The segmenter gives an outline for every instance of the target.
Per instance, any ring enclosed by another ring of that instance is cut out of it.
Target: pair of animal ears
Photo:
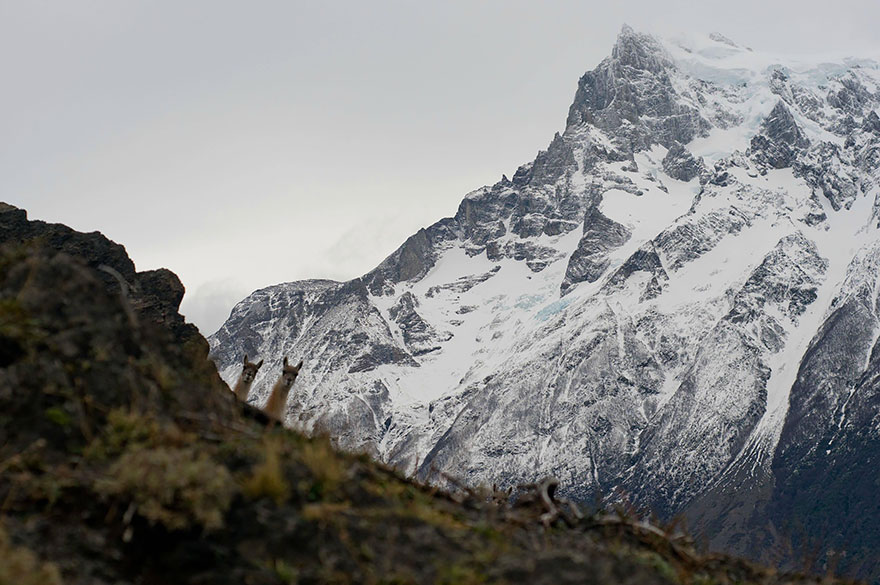
[[[244,355],[244,359],[243,361],[244,365],[248,365],[250,363],[247,354]],[[261,366],[262,366],[263,362],[262,358],[258,363],[254,364],[258,370]]]
[[[290,367],[287,356],[285,356],[283,362],[283,366],[286,368]],[[302,359],[295,368],[298,372],[302,368],[303,364]],[[258,370],[262,366],[263,360],[261,359],[258,363],[254,364]],[[243,361],[245,365],[249,364],[248,356],[246,353]]]
[[[283,362],[283,367],[286,368],[290,367],[289,365],[287,356],[285,356]],[[303,363],[302,359],[295,368],[298,372],[302,367]]]

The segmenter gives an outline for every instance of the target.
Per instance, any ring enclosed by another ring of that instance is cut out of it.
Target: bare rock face
[[[805,148],[810,144],[784,102],[779,101],[762,124],[761,133],[752,138],[751,145],[751,151],[756,160],[772,168],[779,169],[792,166],[798,150]]]
[[[576,166],[571,146],[557,133],[546,151],[541,151],[530,168],[528,174],[529,183],[540,185],[555,183],[569,170]],[[516,183],[523,175],[515,175],[514,179]]]
[[[876,96],[871,93],[857,77],[850,72],[840,78],[838,87],[834,89],[829,90],[827,97],[828,104],[846,114],[853,115],[862,115],[865,110],[870,108],[871,104],[876,101]]]
[[[880,118],[876,111],[871,111],[865,119],[863,127],[864,131],[871,132],[876,134],[880,134]]]
[[[662,162],[663,168],[667,175],[676,179],[687,182],[700,175],[705,168],[701,159],[697,159],[684,147],[679,143],[675,142],[669,149]]]
[[[454,237],[454,231],[459,227],[452,222],[439,222],[427,229],[423,229],[409,238],[400,248],[382,262],[380,266],[364,277],[364,281],[370,290],[378,295],[384,292],[391,283],[409,280],[421,277],[431,268],[436,260],[436,248],[444,241]]]
[[[617,137],[632,150],[646,148],[655,143],[670,147],[676,142],[684,144],[705,133],[710,126],[697,109],[679,101],[671,82],[674,63],[660,44],[650,36],[638,33],[625,26],[619,35],[611,56],[600,64],[598,68],[586,74],[580,79],[574,101],[569,111],[567,126],[572,127],[587,122]]]
[[[584,234],[579,242],[576,250],[570,257],[564,280],[560,288],[563,293],[574,285],[580,282],[595,282],[606,270],[611,262],[608,256],[610,251],[620,247],[629,239],[631,234],[627,228],[607,218],[594,208],[584,219]]]
[[[389,311],[389,316],[398,326],[403,336],[404,341],[407,347],[414,356],[430,352],[440,348],[434,342],[438,335],[431,326],[421,317],[417,311],[419,303],[417,298],[410,293],[404,293]]]
[[[26,211],[0,202],[0,244],[25,244],[36,242],[81,259],[95,270],[110,292],[125,295],[141,319],[170,327],[181,342],[204,343],[203,339],[194,326],[185,322],[178,309],[184,294],[184,288],[178,277],[167,269],[137,272],[124,247],[108,239],[98,232],[86,233],[77,232],[64,225],[28,220]]]

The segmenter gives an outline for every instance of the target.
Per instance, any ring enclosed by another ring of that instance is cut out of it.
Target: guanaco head
[[[254,379],[259,369],[263,364],[263,360],[261,360],[257,363],[249,362],[246,354],[243,361],[243,367],[241,375],[241,381],[245,384],[250,384]]]
[[[283,362],[283,369],[281,378],[279,381],[285,389],[290,389],[298,375],[303,363],[302,359],[297,366],[289,366],[288,359],[285,355]]]

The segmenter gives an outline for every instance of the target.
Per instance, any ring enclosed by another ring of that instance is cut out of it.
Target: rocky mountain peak
[[[636,32],[628,26],[624,26],[612,51],[612,55],[582,77],[567,119],[567,133],[575,132],[585,124],[594,126],[608,133],[623,152],[633,152],[649,149],[654,143],[668,147],[677,142],[685,144],[707,132],[710,125],[700,114],[696,106],[690,103],[690,98],[682,95],[673,82],[676,72],[674,62],[659,41],[652,36]]]
[[[636,32],[629,25],[623,24],[612,51],[611,59],[617,67],[628,67],[633,69],[649,71],[657,73],[674,66],[672,61],[658,41],[650,35]]]
[[[797,123],[794,117],[784,102],[780,99],[761,125],[760,133],[752,138],[750,145],[750,149],[756,161],[763,165],[772,168],[779,169],[792,166],[798,150],[808,147],[810,143]]]

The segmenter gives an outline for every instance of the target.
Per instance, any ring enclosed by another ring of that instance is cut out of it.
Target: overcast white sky
[[[656,0],[586,2],[459,0],[436,2],[392,1],[248,1],[0,0],[0,154],[1,200],[26,208],[31,218],[62,222],[83,231],[97,230],[125,245],[140,270],[165,266],[177,272],[188,289],[182,311],[208,335],[222,323],[234,303],[256,288],[309,277],[347,280],[367,272],[419,228],[454,213],[463,195],[532,159],[562,127],[580,75],[608,55],[622,22],[658,34],[717,31],[755,49],[793,53],[849,52],[860,55],[880,53],[879,0],[791,1],[753,0],[702,1]]]

